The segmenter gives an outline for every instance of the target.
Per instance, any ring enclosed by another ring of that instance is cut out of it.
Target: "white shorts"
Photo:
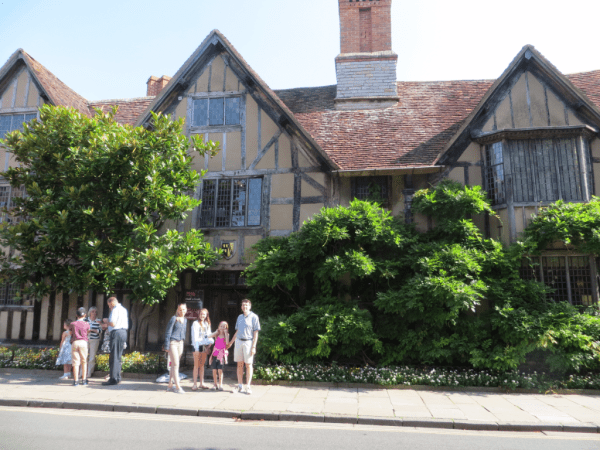
[[[243,362],[247,364],[253,364],[254,355],[252,355],[252,348],[253,340],[242,341],[237,338],[235,342],[234,359],[235,362]]]

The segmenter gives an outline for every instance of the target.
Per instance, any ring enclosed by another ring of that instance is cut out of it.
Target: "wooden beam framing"
[[[300,173],[301,178],[310,185],[314,188],[318,190],[324,196],[326,196],[327,192],[326,188],[311,177],[308,174],[304,173]]]
[[[279,138],[282,132],[280,128],[275,134],[270,140],[265,147],[260,150],[256,158],[250,166],[249,168],[250,170],[255,169],[256,166],[264,156],[270,148],[270,147],[274,145],[275,143]],[[260,140],[260,131],[259,133],[259,142]]]

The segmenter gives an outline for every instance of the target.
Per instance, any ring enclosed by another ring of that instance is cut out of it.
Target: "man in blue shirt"
[[[118,301],[116,297],[110,297],[107,302],[111,311],[108,320],[108,331],[110,335],[109,378],[103,385],[117,385],[121,380],[121,363],[124,346],[127,340],[128,320],[128,315],[127,311]]]
[[[245,391],[248,395],[252,394],[251,383],[253,372],[253,359],[256,352],[256,346],[260,329],[260,325],[258,316],[250,311],[252,302],[248,299],[244,299],[241,304],[242,314],[238,317],[235,327],[236,331],[228,346],[228,349],[235,341],[234,359],[237,363],[237,371],[238,385],[235,392],[243,392],[243,378],[244,364],[246,367],[246,374],[247,386]]]

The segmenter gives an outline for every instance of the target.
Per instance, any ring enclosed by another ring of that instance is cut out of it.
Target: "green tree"
[[[219,256],[196,228],[186,233],[178,232],[175,225],[201,203],[190,196],[200,181],[200,175],[191,169],[192,157],[187,154],[190,149],[200,156],[216,153],[218,145],[212,142],[205,144],[195,135],[191,141],[182,133],[183,120],[173,121],[164,116],[154,115],[153,130],[118,124],[114,119],[115,109],[107,114],[97,110],[95,117],[89,118],[72,109],[44,105],[40,110],[40,119],[25,125],[24,131],[9,133],[4,142],[18,164],[2,174],[14,188],[24,188],[26,195],[16,200],[16,207],[10,211],[14,222],[0,226],[0,243],[12,251],[1,258],[3,276],[13,282],[26,286],[25,292],[39,298],[54,291],[83,293],[91,289],[101,292],[110,292],[116,288],[131,289],[133,300],[149,305],[159,302],[178,281],[178,274],[185,269],[202,270]]]

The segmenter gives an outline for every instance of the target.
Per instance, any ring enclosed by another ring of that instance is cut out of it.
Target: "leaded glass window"
[[[2,283],[0,286],[0,306],[18,306],[22,304],[22,299],[20,293],[21,290],[17,284],[11,283]]]
[[[262,188],[262,178],[238,178],[234,179],[203,180],[202,201],[198,223],[198,228],[230,228],[250,226],[260,226],[261,222]]]
[[[31,113],[29,114],[22,114],[0,115],[0,139],[4,139],[7,133],[16,130],[23,131],[23,126],[25,122],[28,122],[37,117],[37,113]]]
[[[586,185],[584,176],[590,164],[588,156],[580,157],[589,153],[587,148],[580,151],[581,140],[577,137],[565,138],[517,140],[508,140],[491,144],[485,146],[486,168],[486,189],[493,204],[501,204],[506,202],[505,179],[509,174],[512,178],[512,198],[515,203],[551,202],[561,199],[567,201],[584,201],[591,195],[591,182]]]
[[[383,206],[389,206],[389,177],[385,176],[374,176],[372,177],[357,177],[352,179],[352,197],[359,200],[370,201],[374,201],[381,204]]]
[[[5,208],[10,211],[14,206],[14,199],[23,197],[25,193],[24,187],[15,188],[10,185],[6,184],[4,185],[0,185],[0,208]],[[0,211],[0,223],[5,222],[11,223],[16,219],[10,215],[11,214]]]
[[[213,97],[207,98],[193,99],[191,124],[198,127],[211,126],[236,125],[240,125],[240,106],[241,104],[240,97]]]
[[[486,188],[489,198],[493,204],[500,204],[505,202],[504,191],[504,169],[502,147],[501,141],[493,144],[486,146],[486,160],[487,164],[486,169]]]
[[[592,271],[589,256],[544,256],[539,258],[538,257],[524,258],[520,268],[520,274],[522,279],[541,281],[553,290],[547,296],[555,301],[565,301],[576,305],[589,306],[594,303],[594,298],[592,284]]]

